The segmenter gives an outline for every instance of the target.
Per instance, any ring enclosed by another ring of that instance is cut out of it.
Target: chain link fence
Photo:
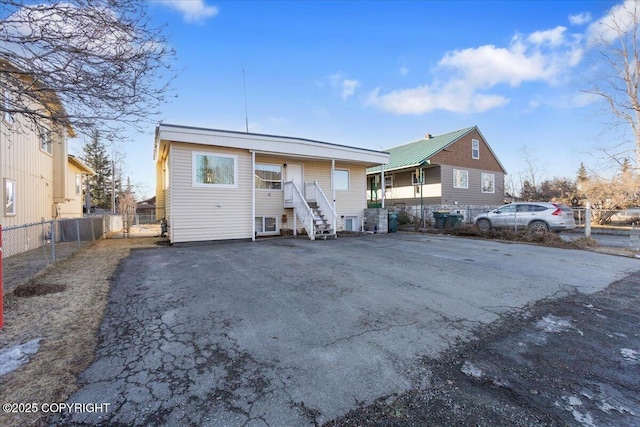
[[[25,283],[48,267],[99,240],[122,230],[122,217],[117,215],[105,215],[71,219],[45,221],[41,222],[2,228],[3,287],[5,292],[21,284]]]

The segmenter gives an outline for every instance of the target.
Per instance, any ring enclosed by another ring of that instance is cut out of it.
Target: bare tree
[[[71,0],[39,2],[4,0],[0,6],[0,83],[4,98],[0,110],[5,115],[21,115],[27,124],[36,125],[46,119],[54,126],[71,125],[77,133],[91,136],[94,130],[98,130],[101,136],[109,140],[123,138],[123,131],[128,125],[139,130],[157,114],[159,106],[166,102],[169,86],[175,75],[170,64],[175,52],[168,45],[160,27],[153,27],[146,13],[146,3],[140,0]]]
[[[640,0],[625,0],[622,4],[612,7],[606,16],[591,26],[588,36],[588,41],[594,49],[593,75],[587,77],[588,85],[583,91],[601,98],[606,102],[609,111],[613,116],[615,124],[621,124],[629,127],[632,133],[635,156],[636,173],[640,164],[640,96],[638,90],[640,86],[640,48],[639,44],[640,6]],[[619,164],[622,158],[627,155],[619,142],[615,142],[612,148],[602,148],[605,156]]]

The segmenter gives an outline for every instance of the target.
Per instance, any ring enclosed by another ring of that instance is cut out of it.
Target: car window
[[[529,212],[531,207],[533,207],[530,205],[517,205],[516,213],[517,212]]]
[[[548,209],[547,207],[539,205],[531,205],[531,211],[534,212],[540,212]]]
[[[498,212],[503,213],[511,213],[515,212],[516,206],[517,205],[507,205],[498,209]]]

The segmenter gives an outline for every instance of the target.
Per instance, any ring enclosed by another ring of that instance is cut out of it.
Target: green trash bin
[[[446,227],[449,214],[450,213],[442,212],[434,212],[433,215],[436,228],[440,229],[444,229]]]
[[[388,215],[388,232],[390,233],[397,232],[398,230],[398,213],[396,212],[389,212]]]
[[[460,226],[463,220],[463,215],[457,214],[449,214],[448,217],[448,226],[451,228],[456,228]]]

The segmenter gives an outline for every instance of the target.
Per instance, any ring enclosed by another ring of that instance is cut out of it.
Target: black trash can
[[[389,212],[388,215],[388,232],[390,233],[399,231],[398,230],[398,213],[396,212]]]

